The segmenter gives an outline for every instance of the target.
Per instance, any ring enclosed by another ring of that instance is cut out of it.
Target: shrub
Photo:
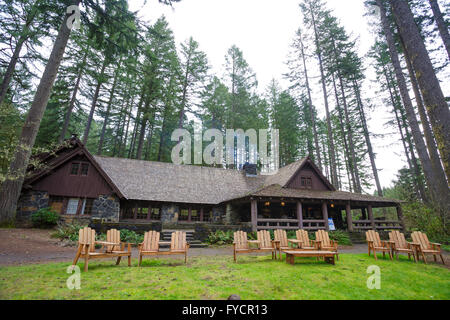
[[[52,237],[57,238],[61,240],[67,240],[75,242],[78,241],[79,230],[87,226],[79,223],[73,222],[75,223],[68,223],[70,224],[62,223],[58,224],[56,230],[52,235]]]
[[[59,215],[55,212],[53,211],[49,208],[43,208],[32,214],[32,222],[35,227],[42,228],[47,228],[55,226],[58,223],[59,219]]]
[[[133,231],[126,229],[121,229],[120,231],[121,241],[124,242],[135,244],[138,245],[136,244],[142,243],[144,239],[144,235],[139,234]]]
[[[329,232],[329,236],[331,240],[333,240],[337,241],[339,245],[344,245],[351,246],[352,244],[352,243],[347,232],[339,230],[335,230],[337,231],[333,231]]]
[[[206,240],[206,243],[211,244],[219,245],[232,244],[233,242],[234,231],[230,230],[226,231],[219,230],[215,232],[211,232]]]

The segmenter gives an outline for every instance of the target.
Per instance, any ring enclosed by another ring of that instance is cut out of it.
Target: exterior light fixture
[[[285,202],[281,202],[281,206],[285,207],[283,206],[285,206]]]
[[[265,206],[270,206],[270,202],[265,202]]]
[[[331,204],[331,208],[334,208],[334,204]]]

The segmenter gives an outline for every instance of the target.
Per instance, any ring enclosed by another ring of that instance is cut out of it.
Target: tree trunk
[[[410,99],[408,90],[404,76],[401,67],[398,54],[390,27],[385,8],[382,0],[377,0],[377,3],[380,8],[380,15],[384,33],[388,44],[391,60],[393,64],[400,92],[408,119],[408,121],[422,166],[428,186],[434,200],[438,199],[438,197],[435,182],[439,178],[435,176],[432,168],[431,163],[416,117],[412,103]]]
[[[115,92],[120,66],[120,62],[119,65],[117,69],[114,77],[113,84],[111,88],[109,100],[107,106],[105,117],[103,124],[97,153],[99,155],[101,155],[103,147],[104,142],[104,138],[109,118],[111,107]]]
[[[449,60],[450,58],[450,35],[448,29],[448,27],[444,19],[438,3],[438,0],[429,0],[430,5],[439,30],[439,32],[443,41],[448,54]]]
[[[334,187],[338,186],[336,166],[335,151],[335,147],[332,132],[331,119],[329,109],[327,88],[326,87],[326,81],[324,73],[323,65],[317,29],[314,14],[311,7],[311,15],[314,28],[316,48],[317,48],[317,55],[319,62],[321,78],[323,92],[325,105],[326,114],[327,122],[328,139],[330,155],[330,159],[331,181]]]
[[[383,197],[383,192],[379,178],[377,167],[376,168],[375,155],[373,149],[369,131],[368,129],[367,122],[364,110],[364,106],[362,102],[360,91],[358,85],[355,80],[354,88],[357,100],[360,117],[363,129],[363,131],[366,143],[371,164],[373,174],[377,189],[377,192],[380,197]]]
[[[412,13],[407,2],[403,0],[389,0],[393,11],[400,35],[402,37],[408,55],[411,59],[411,63],[416,73],[416,77],[418,81],[426,107],[441,156],[447,178],[450,179],[450,114],[449,107],[446,101],[435,73],[426,48],[416,24]]]
[[[422,124],[423,130],[427,145],[428,152],[430,157],[431,163],[434,171],[437,176],[444,177],[445,173],[443,168],[441,162],[436,144],[425,109],[418,85],[414,70],[411,64],[409,56],[403,45],[403,41],[401,41],[404,49],[407,66],[411,81],[412,86],[416,99],[418,109]],[[443,187],[448,188],[444,183]]]
[[[107,65],[107,61],[105,57],[103,63],[99,77],[95,91],[91,107],[90,112],[83,137],[83,144],[86,145],[87,143],[91,125],[93,120],[94,114],[96,108],[99,95],[100,89],[103,83],[103,79],[105,71]]]
[[[308,95],[308,105],[310,113],[313,135],[315,147],[317,163],[321,171],[323,170],[321,157],[320,152],[319,142],[317,132],[315,115],[314,114],[312,98],[311,91],[309,83],[308,71],[307,68],[303,42],[301,34],[300,35],[301,53],[302,57],[305,77],[305,81]]]
[[[14,220],[17,206],[17,202],[19,198],[32,149],[34,145],[35,140],[57,74],[71,31],[67,26],[67,21],[71,14],[66,14],[62,24],[60,28],[47,64],[35,94],[33,102],[27,116],[15,154],[10,166],[9,171],[0,191],[0,224],[12,223]],[[81,0],[73,0],[72,4],[78,6]]]
[[[59,144],[61,144],[65,138],[65,136],[67,132],[70,121],[71,116],[74,106],[75,106],[76,98],[79,88],[81,79],[86,63],[89,47],[89,45],[85,50],[85,55],[84,53],[83,61],[80,67],[75,85],[69,105],[65,116],[65,120],[63,126],[59,140]]]
[[[0,105],[5,101],[6,95],[8,91],[9,85],[13,76],[17,62],[19,58],[23,45],[28,39],[29,35],[30,27],[36,16],[37,10],[36,6],[37,2],[35,2],[32,8],[30,13],[27,17],[26,21],[15,48],[14,51],[4,75],[0,87]]]

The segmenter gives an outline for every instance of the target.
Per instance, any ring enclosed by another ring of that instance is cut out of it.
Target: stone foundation
[[[248,233],[252,231],[251,225],[247,224],[237,225],[219,225],[203,224],[197,223],[199,224],[195,224],[195,228],[194,239],[195,240],[205,241],[208,237],[210,233],[213,233],[220,230],[223,231],[228,231],[230,230],[235,231],[239,231],[241,230]]]
[[[16,214],[16,224],[20,226],[31,226],[31,215],[41,209],[49,207],[49,196],[47,192],[30,190],[23,193],[21,195],[18,202]]]
[[[108,196],[107,195],[103,195],[94,200],[92,211],[92,220],[99,220],[109,222],[119,222],[120,210],[120,202],[117,197],[112,195]]]

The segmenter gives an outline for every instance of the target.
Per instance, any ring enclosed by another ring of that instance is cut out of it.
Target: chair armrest
[[[186,250],[190,248],[190,244],[188,243],[186,243]]]
[[[431,243],[432,246],[434,250],[440,251],[441,249],[441,244],[437,243]]]

